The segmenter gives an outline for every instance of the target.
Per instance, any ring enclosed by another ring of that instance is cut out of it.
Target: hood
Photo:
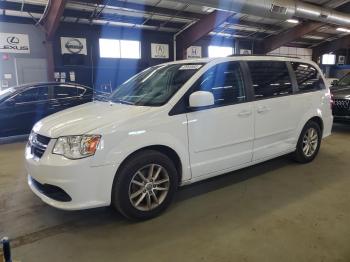
[[[341,88],[340,87],[332,90],[331,89],[332,95],[333,93],[334,98],[343,99],[350,99],[350,87],[347,87]]]
[[[100,128],[110,124],[115,124],[117,125],[140,116],[144,114],[152,108],[150,107],[136,106],[120,104],[111,104],[107,102],[92,102],[75,107],[56,113],[41,120],[33,126],[33,131],[42,135],[54,138],[69,135],[78,135],[85,134],[98,128]]]

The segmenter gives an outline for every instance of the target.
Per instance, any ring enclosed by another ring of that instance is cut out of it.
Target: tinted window
[[[341,87],[350,86],[350,74],[347,74],[347,75],[340,79],[338,83],[338,86]]]
[[[40,87],[38,88],[33,88],[26,91],[24,91],[19,94],[14,98],[16,103],[20,103],[37,101],[48,100],[48,87]]]
[[[256,61],[252,62],[248,62],[251,74],[256,99],[263,99],[291,94],[293,93],[292,81],[291,80],[287,66],[285,62],[271,61]]]
[[[291,63],[295,72],[299,91],[304,92],[318,90],[324,88],[324,84],[322,78],[317,69],[312,66],[308,64],[302,63],[292,62],[294,63]]]
[[[38,90],[37,100],[47,100],[49,99],[48,88],[49,87],[39,87]]]
[[[65,98],[74,97],[78,95],[77,88],[68,86],[54,86],[54,98],[56,99]]]
[[[86,89],[81,87],[77,87],[77,95],[79,96],[84,95],[84,94],[86,91]]]
[[[202,76],[196,83],[193,91],[208,91],[213,93],[215,101],[215,105],[222,105],[238,103],[245,101],[245,93],[243,79],[242,74],[239,63],[235,62],[230,62],[228,63],[224,63],[217,65],[205,72]]]

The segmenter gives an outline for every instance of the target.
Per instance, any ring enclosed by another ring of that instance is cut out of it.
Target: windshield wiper
[[[115,99],[108,101],[112,103],[117,103],[131,105],[135,105],[135,103],[119,99]]]

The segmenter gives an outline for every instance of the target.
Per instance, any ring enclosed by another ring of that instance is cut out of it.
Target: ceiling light
[[[350,33],[350,29],[344,28],[338,27],[340,28],[335,29],[338,31],[343,32]]]
[[[296,24],[298,24],[300,22],[296,19],[287,19],[286,22]]]

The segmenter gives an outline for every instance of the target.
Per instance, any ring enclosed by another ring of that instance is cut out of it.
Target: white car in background
[[[34,126],[27,145],[25,155],[29,186],[43,201],[57,208],[68,210],[73,210],[112,205],[128,218],[137,219],[146,219],[156,216],[170,204],[177,187],[246,167],[286,154],[293,153],[296,160],[302,163],[310,162],[317,156],[321,143],[321,139],[330,135],[333,122],[330,91],[319,68],[315,63],[294,58],[261,56],[234,56],[225,58],[178,61],[151,67],[135,76],[117,88],[106,101],[96,101],[66,110],[43,119]]]

